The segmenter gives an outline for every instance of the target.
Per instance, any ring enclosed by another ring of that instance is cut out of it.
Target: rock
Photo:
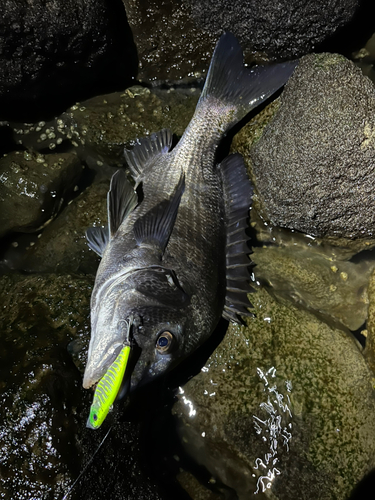
[[[369,302],[367,324],[367,332],[366,346],[364,351],[364,355],[367,361],[373,372],[374,376],[374,384],[375,382],[375,273],[373,273],[369,282],[368,291],[368,296]]]
[[[207,71],[213,50],[218,38],[217,33],[212,34],[205,32],[196,25],[191,15],[191,10],[187,2],[168,0],[153,0],[146,2],[139,2],[135,0],[123,0],[130,28],[138,51],[139,63],[138,79],[145,82],[156,83],[163,81],[175,82],[188,77],[197,78]]]
[[[275,302],[263,288],[251,295],[257,317],[246,321],[246,326],[230,325],[224,339],[210,357],[200,373],[181,388],[173,411],[179,421],[182,443],[187,451],[199,465],[206,467],[215,480],[233,491],[227,494],[242,500],[253,498],[287,500],[298,498],[306,500],[319,498],[330,499],[347,498],[355,485],[375,464],[375,394],[372,382],[372,375],[355,340],[347,332],[330,327],[307,312]]]
[[[198,89],[180,90],[152,90],[139,86],[134,86],[122,92],[115,93],[99,96],[84,102],[76,104],[52,122],[43,122],[29,126],[25,125],[16,127],[15,132],[18,142],[30,148],[34,148],[38,150],[49,147],[51,142],[45,129],[52,130],[55,135],[55,141],[69,140],[76,146],[81,157],[91,156],[95,159],[104,159],[112,164],[123,164],[123,148],[132,144],[136,139],[165,128],[170,128],[174,134],[181,137],[194,112],[200,93]]]
[[[115,87],[120,88],[129,83],[136,73],[137,65],[136,50],[127,24],[125,11],[120,2],[108,2],[104,0],[67,0],[62,4],[53,0],[34,0],[30,4],[17,0],[1,0],[0,7],[2,14],[0,22],[1,43],[0,64],[0,104],[3,119],[32,121],[59,113],[73,102],[91,95],[111,91]]]
[[[2,362],[0,368],[0,472],[1,480],[0,493],[4,498],[49,500],[53,498],[62,498],[97,450],[107,431],[111,428],[111,432],[75,486],[69,497],[85,500],[103,500],[103,490],[110,497],[146,500],[167,500],[156,481],[147,474],[143,465],[141,441],[142,429],[139,422],[119,422],[115,411],[108,416],[103,428],[94,432],[85,427],[93,392],[82,389],[82,376],[72,362],[68,349],[72,342],[81,343],[81,360],[86,357],[89,334],[90,297],[93,285],[93,277],[62,276],[51,274],[25,276],[15,274],[0,277],[0,354]]]
[[[315,54],[302,58],[298,67],[286,86],[281,98],[281,105],[250,153],[250,162],[264,216],[273,224],[321,237],[328,235],[337,238],[371,238],[375,233],[375,200],[373,196],[375,169],[373,160],[375,145],[375,90],[369,79],[363,76],[360,70],[342,56],[326,54]]]
[[[0,371],[0,419],[1,423],[0,442],[1,455],[0,466],[2,480],[1,491],[6,498],[33,498],[48,499],[57,494],[62,497],[72,479],[70,457],[79,455],[79,447],[74,435],[79,431],[81,424],[78,414],[82,411],[84,402],[79,375],[66,349],[69,341],[83,335],[87,336],[89,325],[89,302],[93,281],[91,277],[74,278],[70,276],[24,276],[12,275],[0,277],[0,298],[1,306],[0,317],[0,352],[2,361]]]
[[[245,52],[247,62],[296,57],[312,51],[316,45],[331,37],[336,30],[346,25],[352,18],[360,3],[356,0],[341,1],[339,9],[334,1],[326,3],[321,1],[308,4],[300,0],[261,3],[253,1],[244,1],[233,4],[223,1],[206,0],[202,2],[191,0],[175,2],[170,0],[141,2],[133,0],[123,0],[131,30],[137,47],[139,58],[139,66],[138,80],[153,83],[164,81],[176,81],[184,78],[203,75],[207,70],[213,49],[223,31],[231,31],[238,37]]]
[[[368,303],[367,288],[370,276],[375,266],[375,261],[362,259],[361,262],[352,262],[347,260],[346,252],[342,255],[340,249],[306,239],[298,234],[289,234],[284,230],[283,240],[278,244],[271,240],[260,246],[256,245],[250,258],[255,264],[254,273],[255,279],[268,287],[271,293],[281,300],[288,299],[301,307],[314,312],[324,318],[328,322],[337,322],[353,331],[358,330],[365,322],[367,317]]]
[[[107,193],[109,189],[109,180],[104,180],[91,185],[65,208],[58,218],[46,227],[34,245],[20,256],[21,262],[18,263],[17,268],[29,272],[50,272],[91,274],[95,275],[100,259],[88,246],[85,234],[86,229],[92,226],[105,226],[107,222]],[[11,254],[6,261],[11,262]]]
[[[48,155],[36,154],[26,151],[17,151],[9,154],[0,159],[0,237],[10,232],[33,232],[45,225],[57,215],[64,203],[73,197],[83,172],[83,168],[80,161],[76,155],[71,153],[54,154]]]
[[[331,37],[335,31],[349,22],[360,5],[356,0],[349,0],[340,3],[340,8],[334,1],[326,2],[320,1],[312,3],[308,3],[298,0],[275,2],[270,1],[262,2],[247,0],[230,4],[224,0],[205,0],[201,1],[187,0],[187,3],[191,5],[192,15],[198,26],[211,33],[213,32],[219,34],[225,31],[231,31],[238,37],[244,47],[251,47],[254,51],[266,53],[268,58],[295,58],[310,52],[317,45],[326,39]]]

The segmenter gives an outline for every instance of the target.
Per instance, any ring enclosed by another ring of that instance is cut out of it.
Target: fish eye
[[[97,414],[95,413],[94,412],[93,417],[93,418],[95,422],[98,418]]]
[[[168,331],[165,331],[161,333],[156,342],[156,349],[161,353],[166,353],[170,350],[173,345],[174,341],[174,337],[172,333]]]

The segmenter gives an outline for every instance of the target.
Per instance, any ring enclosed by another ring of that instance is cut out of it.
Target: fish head
[[[167,372],[177,364],[185,355],[185,347],[186,331],[188,324],[188,317],[186,309],[175,309],[161,305],[151,305],[138,308],[134,314],[138,314],[136,323],[133,327],[132,334],[132,340],[134,343],[134,357],[135,363],[131,375],[130,390],[132,391],[141,386],[151,381]]]
[[[91,311],[91,337],[83,383],[84,388],[90,388],[103,377],[125,344],[130,342],[131,350],[129,364],[134,366],[131,373],[131,390],[148,382],[168,371],[184,357],[185,349],[186,330],[188,324],[190,297],[181,287],[174,273],[162,268],[152,268],[139,271],[125,280],[109,286],[106,291],[96,295],[94,290]]]

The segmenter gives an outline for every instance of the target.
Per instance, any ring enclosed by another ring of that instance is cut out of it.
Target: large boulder
[[[25,151],[16,151],[4,156],[0,160],[0,237],[12,232],[33,232],[43,227],[57,216],[64,204],[74,197],[83,174],[83,166],[77,156],[73,153],[50,154],[46,155]]]
[[[63,2],[52,0],[34,0],[30,3],[19,0],[1,0],[0,5],[1,16],[0,21],[0,100],[1,118],[30,120],[39,117],[53,116],[77,100],[90,95],[123,87],[135,76],[137,65],[136,50],[127,24],[125,11],[120,2],[101,0],[67,0]]]
[[[248,62],[297,57],[312,51],[316,45],[332,37],[333,33],[350,22],[359,5],[358,0],[346,0],[339,5],[334,1],[324,2],[320,0],[312,3],[307,3],[301,0],[273,2],[261,2],[245,0],[233,3],[227,1],[207,0],[202,1],[192,0],[183,1],[157,0],[142,2],[131,0],[123,0],[131,30],[137,47],[139,59],[139,80],[154,83],[162,81],[176,81],[187,77],[202,76],[207,69],[215,43],[224,31],[231,31],[239,38]]]
[[[352,63],[343,57],[335,54],[313,54],[303,58],[286,86],[281,98],[281,105],[248,155],[245,151],[250,167],[263,214],[272,224],[300,231],[311,235],[350,238],[371,238],[375,232],[375,200],[373,193],[375,178],[375,90],[371,81]]]
[[[180,435],[185,448],[198,464],[205,467],[212,476],[211,484],[241,500],[253,498],[287,500],[293,499],[314,500],[321,498],[328,500],[347,498],[355,485],[375,464],[375,393],[373,385],[373,374],[368,367],[357,343],[347,332],[327,325],[309,313],[291,306],[282,305],[272,299],[265,290],[261,289],[252,295],[256,318],[246,320],[246,326],[230,325],[224,339],[207,361],[201,372],[180,389],[174,411],[180,426]]]

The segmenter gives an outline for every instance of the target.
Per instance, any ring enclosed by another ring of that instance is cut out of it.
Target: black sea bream
[[[88,229],[87,236],[90,245],[101,257],[91,301],[91,337],[83,385],[88,389],[102,378],[122,348],[131,323],[131,342],[137,357],[131,377],[132,389],[164,373],[189,355],[211,335],[221,316],[233,321],[239,320],[237,315],[248,315],[249,263],[246,230],[252,191],[241,156],[237,154],[227,157],[220,165],[216,164],[216,150],[225,133],[251,110],[285,84],[296,66],[295,61],[251,69],[244,66],[242,50],[234,36],[226,32],[220,39],[215,49],[204,88],[192,120],[175,148],[171,150],[172,133],[167,129],[139,140],[131,151],[125,151],[125,158],[135,184],[129,182],[124,171],[118,171],[113,175],[108,196],[108,227]]]

